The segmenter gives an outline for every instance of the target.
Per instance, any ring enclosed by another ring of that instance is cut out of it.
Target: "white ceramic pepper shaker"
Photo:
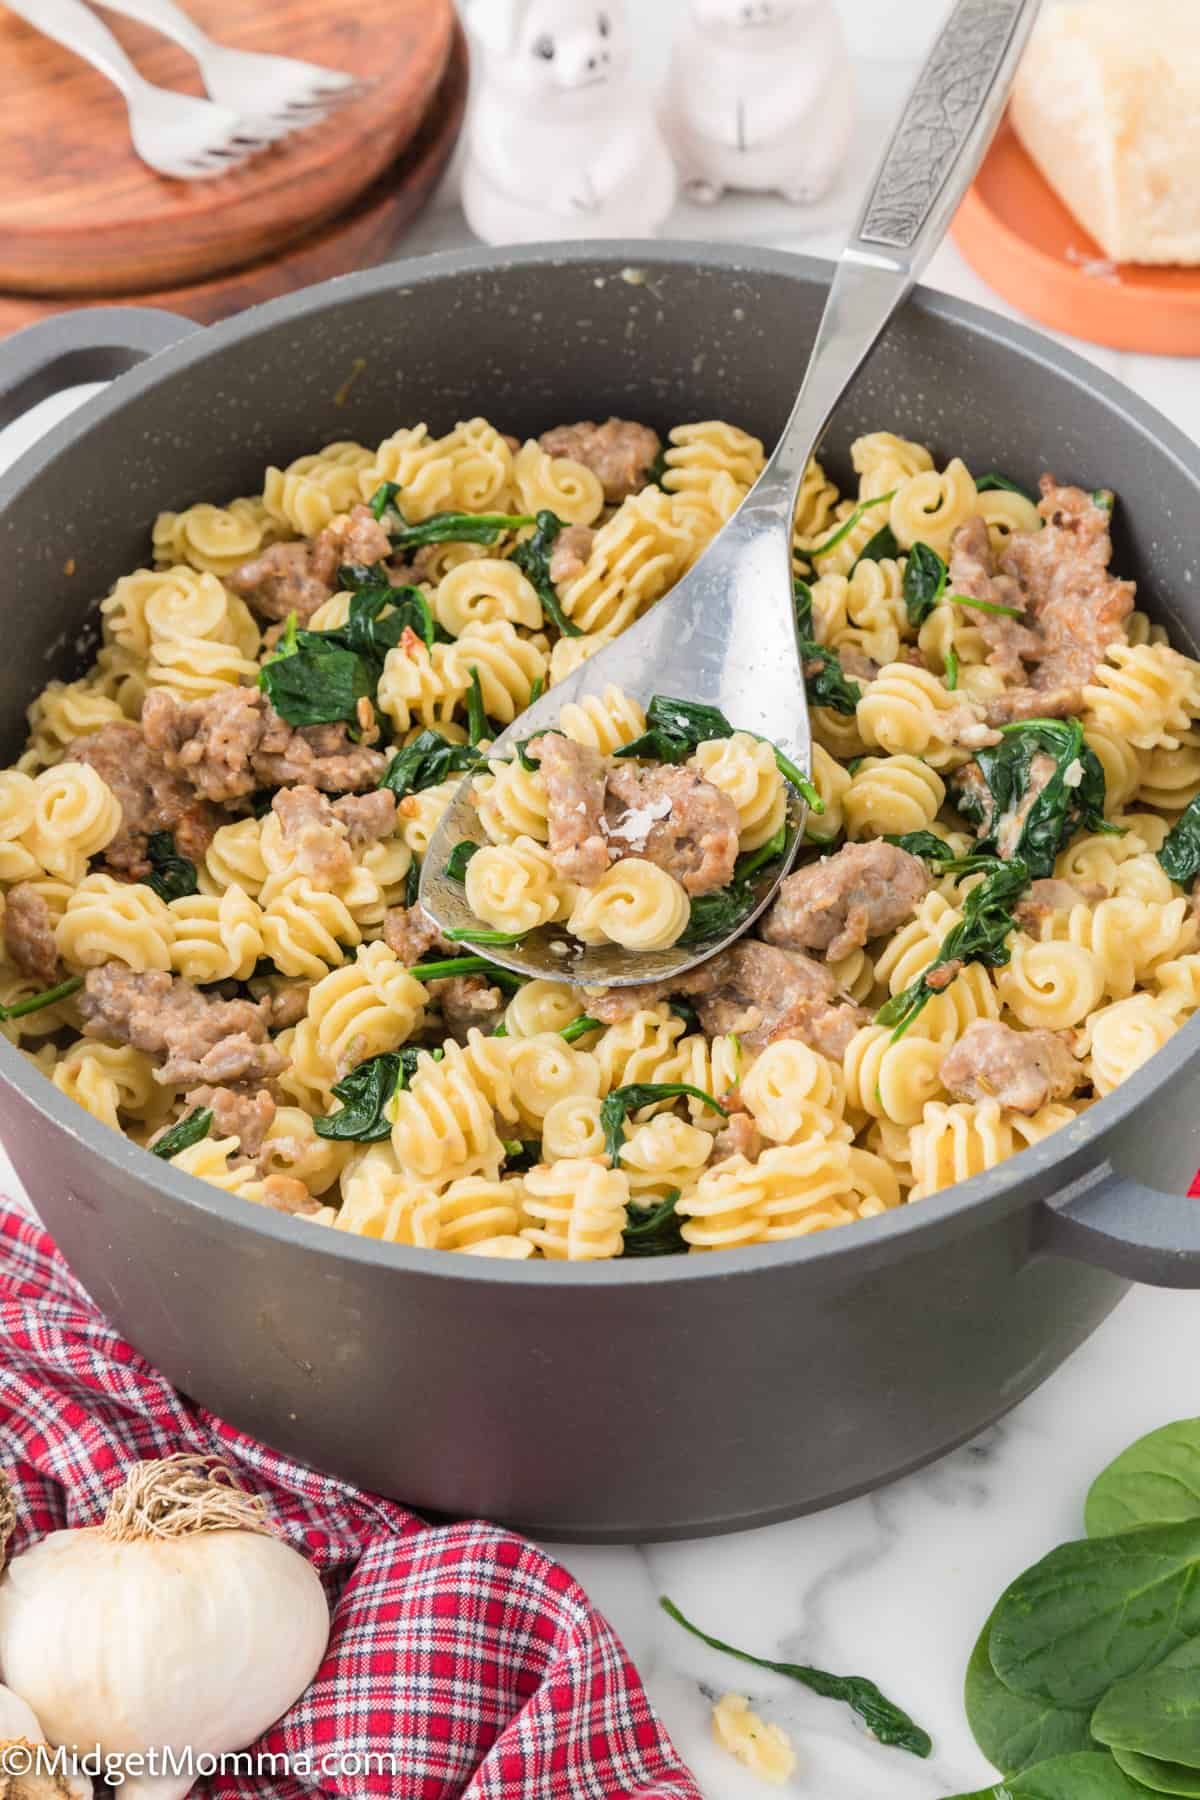
[[[660,121],[675,158],[686,198],[702,203],[715,202],[725,190],[774,191],[795,204],[810,204],[823,196],[835,181],[850,143],[854,121],[853,76],[842,28],[833,0],[689,0],[660,102]]]
[[[671,157],[655,119],[652,99],[634,84],[629,27],[624,0],[473,0],[466,20],[477,42],[463,172],[463,205],[471,229],[487,243],[654,235],[670,211],[677,189]]]

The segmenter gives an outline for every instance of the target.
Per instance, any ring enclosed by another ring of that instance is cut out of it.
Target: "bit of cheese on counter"
[[[1024,147],[1073,214],[1115,262],[1200,265],[1200,7],[1189,0],[1070,0],[1046,12],[1034,33],[1019,73],[1012,103],[1012,120]]]
[[[714,1705],[712,1719],[713,1735],[717,1744],[729,1751],[749,1771],[770,1783],[781,1784],[788,1780],[796,1768],[796,1757],[786,1733],[777,1725],[768,1725],[751,1710],[746,1697],[731,1692],[726,1694]]]

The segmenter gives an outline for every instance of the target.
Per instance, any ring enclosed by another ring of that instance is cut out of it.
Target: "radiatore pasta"
[[[92,666],[32,698],[24,755],[0,776],[1,1030],[72,1103],[235,1200],[416,1251],[537,1263],[716,1252],[777,1245],[925,1202],[1064,1128],[1141,1068],[1200,1006],[1200,940],[1191,888],[1200,864],[1200,665],[1135,603],[1133,584],[1110,571],[1113,495],[1043,477],[1039,492],[883,429],[854,443],[845,488],[818,462],[806,470],[793,525],[793,572],[814,736],[812,771],[800,771],[733,720],[705,725],[690,697],[606,689],[562,708],[556,726],[506,759],[488,752],[498,733],[672,589],[744,499],[766,462],[763,443],[734,422],[578,421],[521,442],[481,415],[451,425],[401,424],[376,446],[349,438],[266,470],[260,493],[201,501],[151,522],[144,559],[99,600],[100,643]],[[752,932],[671,982],[598,990],[513,977],[488,959],[486,936],[542,930],[639,953],[736,930],[739,886],[781,854],[799,775],[814,792],[795,869]],[[486,941],[444,942],[414,903],[419,866],[463,778],[470,780],[479,829],[454,870]],[[722,1702],[722,1739],[750,1761],[788,1761],[742,1708]]]

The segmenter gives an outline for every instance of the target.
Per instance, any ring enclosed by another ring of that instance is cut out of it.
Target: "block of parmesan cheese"
[[[1033,35],[1017,79],[1012,107],[1013,122],[1024,147],[1069,209],[1114,262],[1200,265],[1200,0],[1069,0],[1047,11]]]

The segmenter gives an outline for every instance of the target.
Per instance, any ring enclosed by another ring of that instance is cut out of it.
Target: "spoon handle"
[[[939,245],[998,125],[1021,54],[1039,11],[1040,0],[957,0],[903,109],[868,192],[858,223],[841,257],[796,406],[753,497],[757,507],[793,498],[807,463],[845,389]]]

